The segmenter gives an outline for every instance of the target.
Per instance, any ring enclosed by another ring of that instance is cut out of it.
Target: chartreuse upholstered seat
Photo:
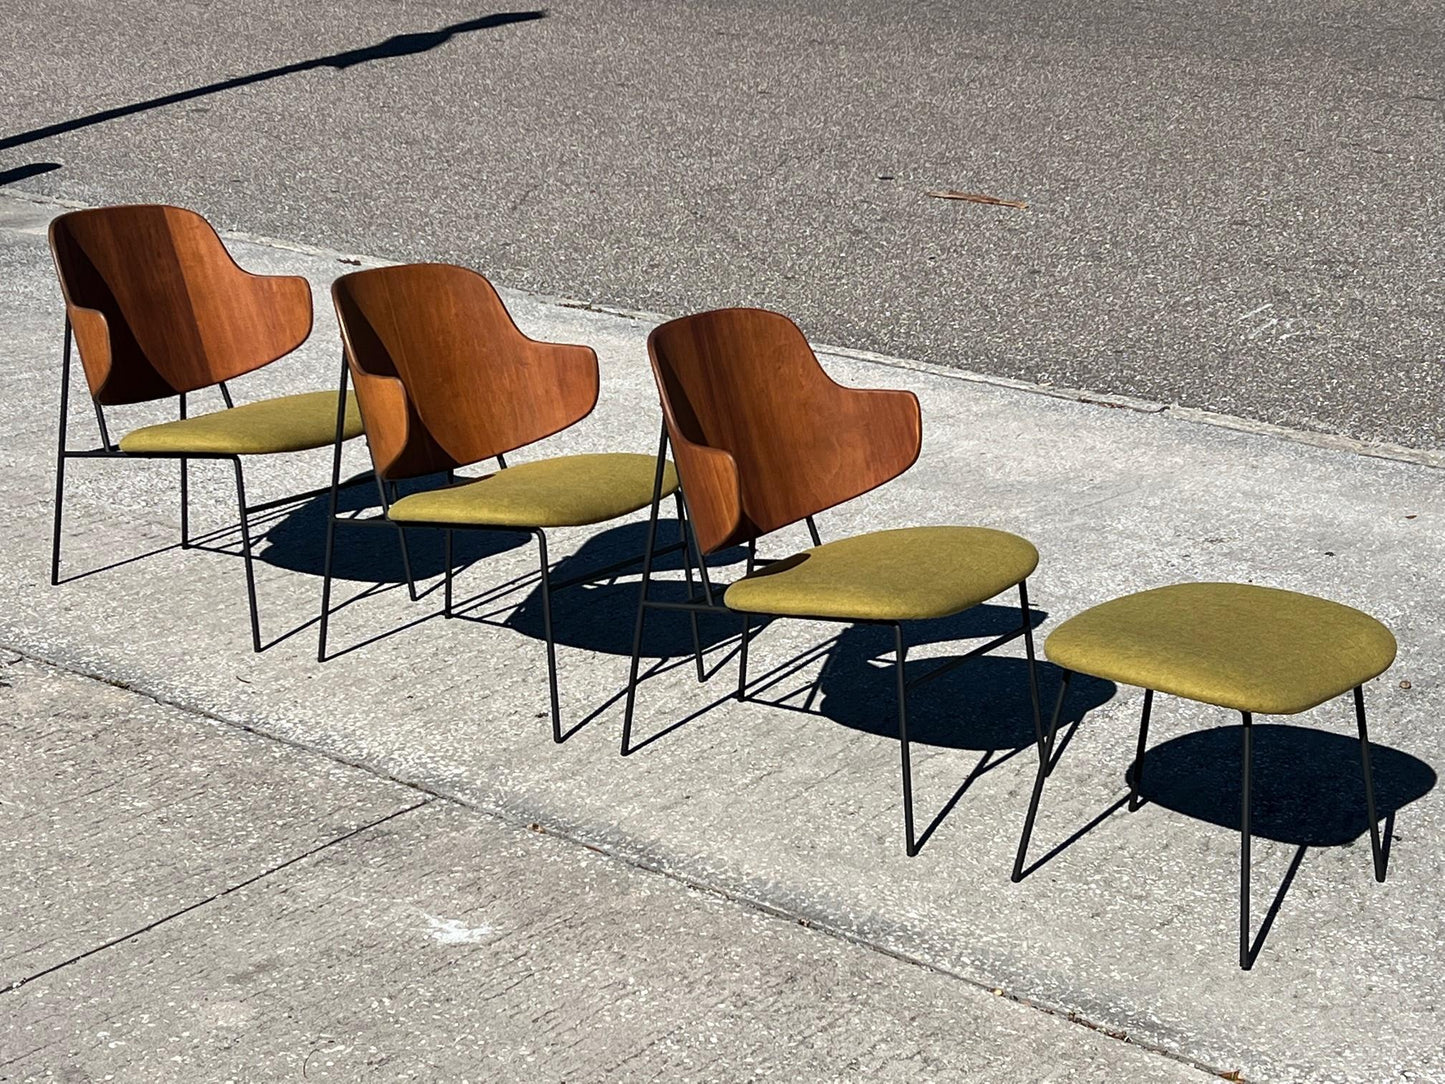
[[[331,564],[336,524],[384,524],[442,529],[445,537],[444,615],[452,616],[454,530],[525,530],[539,543],[541,600],[553,739],[562,742],[551,598],[552,590],[614,574],[639,560],[635,557],[562,584],[553,583],[547,548],[547,529],[597,525],[646,508],[656,490],[670,495],[676,488],[676,471],[649,456],[627,452],[543,457],[508,466],[506,455],[571,427],[593,411],[600,391],[597,355],[587,346],[538,342],[518,330],[492,285],[479,273],[453,265],[421,264],[364,270],[340,277],[331,289],[345,346],[340,388],[354,382],[373,466],[383,485],[383,517],[363,519],[337,517],[335,488],[340,482],[343,430],[336,433],[331,511],[328,521],[318,657],[324,661],[330,610]],[[395,482],[440,476],[447,481],[401,497]],[[479,478],[457,478],[456,471],[494,458],[500,469]]]
[[[140,428],[123,436],[118,445],[124,453],[145,455],[245,455],[283,453],[325,447],[334,441],[337,412],[337,395],[331,392],[310,392],[279,397],[238,406],[234,408]],[[353,397],[349,396],[342,436],[348,440],[362,434],[361,418]]]
[[[524,528],[579,527],[605,522],[647,507],[652,495],[655,462],[651,456],[631,453],[605,453],[562,456],[515,465],[477,480],[406,496],[391,504],[390,518],[396,522]],[[667,464],[663,482],[669,493],[676,487],[675,470]]]
[[[1394,660],[1397,645],[1391,632],[1377,620],[1351,607],[1300,593],[1257,586],[1226,583],[1185,583],[1142,592],[1101,604],[1064,622],[1047,638],[1045,650],[1049,660],[1066,669],[1238,711],[1265,714],[1296,714],[1347,692],[1382,673]]]
[[[51,582],[59,583],[65,465],[71,459],[173,458],[179,460],[182,547],[190,546],[188,480],[190,458],[230,459],[235,474],[253,649],[262,649],[249,530],[249,514],[312,496],[303,494],[255,506],[247,504],[240,456],[321,448],[333,439],[339,403],[335,392],[303,393],[234,407],[227,382],[285,357],[305,341],[312,328],[311,289],[304,278],[253,275],[237,267],[209,222],[193,212],[169,206],[137,205],[79,210],[55,218],[48,236],[66,305]],[[100,430],[100,449],[70,451],[66,439],[72,336],[79,353]],[[180,420],[140,428],[112,442],[105,409],[164,399],[175,399]],[[188,394],[215,388],[227,409],[187,418]],[[361,433],[356,406],[348,405],[343,436]]]
[[[1020,536],[987,528],[939,526],[885,530],[830,542],[765,566],[728,586],[723,598],[728,607],[741,612],[850,621],[884,621],[924,620],[946,617],[984,602],[1023,581],[1038,565],[1036,548]]]
[[[1243,723],[1241,822],[1240,963],[1246,969],[1253,965],[1249,926],[1251,728],[1254,714],[1297,714],[1353,690],[1361,750],[1364,790],[1377,881],[1385,878],[1385,865],[1376,818],[1362,685],[1389,668],[1396,654],[1396,640],[1386,627],[1368,614],[1341,604],[1292,591],[1233,583],[1184,583],[1140,592],[1098,605],[1064,622],[1046,639],[1046,656],[1063,669],[1065,678],[1045,743],[1051,747],[1070,674],[1080,673],[1146,689],[1128,805],[1131,811],[1139,808],[1152,697],[1156,691],[1241,712]],[[1023,863],[1046,772],[1038,772],[1013,875],[1015,882],[1023,877]]]
[[[755,309],[727,309],[676,319],[652,331],[648,346],[664,417],[657,462],[673,451],[703,591],[682,603],[649,598],[650,562],[645,563],[624,718],[622,753],[632,752],[631,735],[645,618],[649,608],[731,613],[742,617],[737,697],[745,700],[752,615],[882,624],[892,631],[906,853],[914,855],[933,828],[915,832],[906,689],[971,656],[1023,636],[1038,749],[1043,749],[1026,579],[1038,564],[1038,553],[1027,540],[1003,531],[972,526],[937,526],[882,530],[822,543],[813,517],[900,476],[918,459],[922,441],[920,404],[912,392],[842,388],[825,373],[800,330],[783,315]],[[1014,630],[907,681],[902,622],[949,617],[1017,587],[1021,624]],[[771,562],[756,557],[757,540],[795,524],[807,524],[814,547]],[[706,557],[739,546],[747,546],[746,572],[726,587],[713,588]],[[654,495],[647,551],[651,552],[662,491]]]

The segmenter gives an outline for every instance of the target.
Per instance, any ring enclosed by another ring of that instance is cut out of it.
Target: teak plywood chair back
[[[641,555],[559,582],[553,579],[547,544],[547,530],[596,526],[647,507],[653,491],[674,492],[675,474],[645,454],[622,452],[543,455],[509,467],[505,453],[565,430],[591,413],[600,394],[597,354],[587,346],[538,342],[518,330],[492,285],[479,273],[454,265],[420,264],[353,272],[334,283],[333,294],[345,346],[340,388],[354,379],[374,464],[380,478],[383,513],[380,517],[337,516],[336,490],[341,473],[341,441],[335,444],[317,659],[326,660],[335,527],[339,524],[379,524],[444,532],[443,616],[453,617],[453,534],[457,530],[532,534],[538,544],[540,595],[553,739],[564,741],[550,595],[554,590],[609,578],[641,559]],[[447,482],[400,496],[394,479],[442,473]],[[499,469],[477,477],[457,478],[456,469],[496,457]]]
[[[92,396],[105,406],[141,402],[196,391],[253,371],[290,353],[309,337],[312,324],[311,294],[305,278],[254,275],[238,267],[209,223],[195,212],[171,206],[135,205],[82,210],[60,215],[50,226],[49,239],[70,319]]]
[[[342,438],[360,435],[357,411],[327,392],[303,392],[235,406],[226,382],[289,355],[307,339],[312,327],[311,292],[304,277],[254,275],[237,266],[212,226],[196,212],[164,205],[128,205],[75,211],[57,217],[50,225],[49,239],[66,306],[52,557],[52,583],[59,583],[65,464],[71,458],[167,458],[180,460],[181,545],[189,547],[188,463],[192,458],[231,462],[235,476],[254,650],[262,650],[248,522],[249,513],[305,498],[301,495],[255,506],[247,504],[241,460],[245,456],[300,451],[328,445],[339,412]],[[72,340],[79,349],[102,441],[98,450],[71,450],[66,443]],[[112,442],[104,408],[177,398],[179,419],[134,429]],[[226,409],[188,417],[187,394],[216,386]]]
[[[596,355],[589,347],[533,341],[517,328],[493,287],[483,276],[467,268],[438,264],[421,264],[356,271],[339,279],[332,287],[348,361],[378,471],[389,480],[445,471],[501,455],[559,432],[588,415],[597,403],[599,379]]]
[[[736,307],[680,318],[656,328],[649,338],[649,351],[662,403],[667,432],[688,499],[690,516],[701,548],[707,553],[756,538],[856,497],[903,473],[916,461],[921,447],[921,416],[918,401],[910,391],[852,389],[839,385],[826,374],[797,325],[784,316],[763,310]]]

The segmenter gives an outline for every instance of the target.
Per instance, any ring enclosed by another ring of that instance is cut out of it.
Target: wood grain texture
[[[337,279],[332,289],[346,354],[376,466],[388,478],[408,477],[465,466],[512,450],[561,431],[587,416],[597,404],[599,376],[596,354],[586,346],[545,343],[528,338],[516,326],[490,282],[471,269],[445,264],[415,264],[354,272]]]
[[[153,400],[200,389],[254,370],[289,354],[308,338],[312,324],[311,288],[303,277],[253,275],[237,266],[212,226],[196,212],[163,205],[128,205],[75,211],[57,217],[50,225],[49,240],[91,395],[106,405]]]
[[[708,552],[756,538],[867,492],[902,473],[915,462],[921,448],[921,413],[916,396],[906,391],[851,389],[838,384],[824,371],[799,328],[785,316],[763,310],[736,308],[703,313],[664,323],[649,335],[648,347],[674,455],[701,547]]]

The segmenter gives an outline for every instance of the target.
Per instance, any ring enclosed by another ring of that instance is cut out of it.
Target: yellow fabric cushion
[[[123,452],[134,454],[265,454],[309,450],[335,443],[338,393],[322,391],[296,394],[259,401],[212,413],[140,428],[122,437],[118,445]],[[361,418],[353,396],[349,394],[343,435],[347,440],[362,434]]]
[[[1019,536],[988,528],[943,526],[906,528],[876,532],[831,542],[765,566],[729,586],[723,599],[729,608],[752,613],[847,620],[897,621],[945,617],[976,605],[1023,581],[1037,567],[1038,555],[1033,545]]]
[[[1101,604],[1064,622],[1046,639],[1048,659],[1065,669],[1240,711],[1267,714],[1295,714],[1344,693],[1383,672],[1395,660],[1396,642],[1390,631],[1370,615],[1338,603],[1290,591],[1230,583],[1185,583],[1142,592]]]
[[[652,499],[657,459],[644,454],[612,453],[563,456],[515,465],[481,479],[409,495],[391,505],[390,516],[393,521],[524,528],[578,526],[603,522],[647,507]],[[662,495],[671,494],[678,484],[675,471],[670,461],[665,465]]]

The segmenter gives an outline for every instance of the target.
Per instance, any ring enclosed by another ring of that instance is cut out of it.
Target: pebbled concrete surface
[[[616,750],[635,580],[558,596],[565,716],[587,724],[561,748],[548,741],[532,550],[506,542],[467,552],[462,597],[518,579],[513,592],[471,611],[488,622],[438,620],[436,594],[413,606],[396,589],[393,541],[377,534],[344,542],[347,605],[334,619],[336,659],[317,665],[311,627],[257,657],[248,652],[240,567],[233,555],[178,551],[173,465],[85,466],[72,472],[65,566],[73,574],[158,548],[162,552],[51,588],[46,585],[58,309],[43,246],[44,206],[0,198],[0,298],[10,335],[0,394],[16,458],[0,481],[0,525],[10,559],[0,565],[0,641],[73,669],[97,673],[441,792],[515,824],[535,824],[689,883],[703,885],[1249,1079],[1426,1080],[1445,1075],[1437,1018],[1442,930],[1433,900],[1441,873],[1440,602],[1437,523],[1445,508],[1439,472],[1147,414],[1066,401],[838,356],[823,361],[845,384],[912,387],[923,400],[926,445],[918,467],[888,486],[820,519],[825,537],[909,522],[971,522],[1021,531],[1044,555],[1031,592],[1050,624],[1112,594],[1186,578],[1241,579],[1314,592],[1369,609],[1397,632],[1401,658],[1369,691],[1378,784],[1396,810],[1389,882],[1371,881],[1348,704],[1327,705],[1260,738],[1256,919],[1280,901],[1254,973],[1240,973],[1234,959],[1237,835],[1233,721],[1199,706],[1161,701],[1152,727],[1151,802],[1133,816],[1118,812],[1141,697],[1098,684],[1078,692],[1081,720],[1046,791],[1030,875],[1018,886],[1006,879],[1030,784],[1026,695],[1018,652],[961,669],[915,697],[917,796],[925,818],[974,778],[916,860],[903,857],[887,653],[863,631],[794,623],[771,626],[754,646],[754,702],[731,701],[730,625],[707,629],[716,677],[700,688],[685,666],[683,625],[653,626],[639,733],[663,735],[625,761]],[[658,420],[643,347],[647,323],[508,291],[507,302],[529,334],[595,345],[603,363],[603,401],[587,422],[536,451],[649,450]],[[261,605],[271,636],[313,620],[318,597],[320,505],[278,515],[262,543]],[[316,333],[298,355],[237,385],[239,396],[330,384],[336,362],[335,329],[320,308]],[[553,551],[568,573],[641,546],[636,522],[603,533],[559,532]],[[249,269],[309,273],[319,299],[340,258],[237,241],[232,248]],[[1013,619],[1003,608],[985,608],[953,626],[915,629],[918,662]],[[326,475],[324,454],[255,465],[256,497],[312,486]],[[227,480],[197,468],[197,524],[229,524]],[[117,429],[158,415],[147,407],[116,418]],[[440,547],[418,561],[434,577]]]
[[[543,8],[435,2],[168,4],[139,0],[87,6],[40,0],[10,10],[0,30],[0,170],[28,189],[94,203],[153,199],[192,205],[233,228],[404,258],[458,259],[512,286],[669,313],[749,302],[790,312],[816,340],[1034,381],[1120,393],[1413,447],[1444,448],[1440,176],[1445,168],[1445,29],[1432,0],[1239,2],[955,3],[646,3],[558,0],[538,19],[443,32],[477,18]],[[226,88],[37,139],[49,127],[220,84]],[[1028,201],[1027,211],[929,199],[940,187]]]
[[[968,1080],[1206,1081],[1210,1075],[904,961],[893,959],[597,854],[377,779],[373,775],[81,677],[23,661],[0,667],[7,753],[24,753],[0,800],[12,846],[4,849],[3,929],[53,933],[71,951],[95,948],[106,932],[76,921],[75,900],[133,930],[132,886],[152,872],[174,913],[123,941],[6,990],[46,960],[8,955],[0,1001],[0,1081],[401,1080],[777,1079]],[[320,795],[336,815],[363,816],[368,797],[385,814],[322,842],[286,832],[289,808]],[[246,859],[256,831],[268,829],[275,867],[255,872]],[[212,860],[215,882],[200,884],[184,867]],[[201,775],[216,802],[205,809],[190,800]],[[106,754],[75,763],[99,744]]]

